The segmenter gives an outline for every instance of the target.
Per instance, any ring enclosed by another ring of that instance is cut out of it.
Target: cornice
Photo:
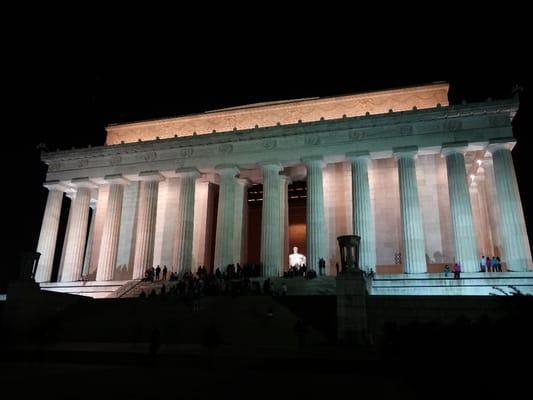
[[[435,132],[452,132],[461,131],[469,118],[487,116],[481,123],[487,127],[511,127],[511,117],[519,107],[516,99],[466,104],[390,113],[336,119],[233,131],[122,144],[43,153],[41,159],[50,166],[48,172],[89,168],[94,160],[109,167],[156,161],[161,154],[165,153],[164,161],[170,159],[183,160],[209,156],[204,149],[208,148],[210,153],[222,156],[240,152],[240,146],[251,143],[258,151],[267,152],[279,150],[280,143],[288,138],[301,140],[301,145],[312,148],[342,141],[358,141],[399,136],[422,135]]]

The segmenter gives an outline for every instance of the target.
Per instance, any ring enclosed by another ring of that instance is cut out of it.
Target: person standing
[[[459,262],[455,262],[453,269],[454,275],[454,279],[460,279],[460,275],[461,269]]]
[[[167,274],[168,270],[166,265],[164,265],[162,272],[163,272],[162,276],[163,280],[165,280],[166,282]]]
[[[484,255],[481,257],[480,264],[480,272],[485,272],[486,270],[486,259]]]
[[[159,280],[161,269],[159,265],[158,264],[155,270],[155,280]]]

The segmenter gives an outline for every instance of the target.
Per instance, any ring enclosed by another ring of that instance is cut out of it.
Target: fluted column
[[[465,167],[465,163],[464,152],[466,148],[464,143],[449,143],[442,146],[442,154],[446,160],[449,196],[454,237],[455,253],[455,259],[461,266],[462,271],[467,272],[476,272],[479,270],[478,263],[478,255],[472,208],[470,198]]]
[[[425,254],[425,246],[421,211],[418,193],[415,160],[418,150],[416,146],[410,147],[398,148],[394,150],[394,155],[398,162],[398,166],[400,193],[401,219],[402,221],[402,262],[405,273],[423,273],[427,272],[427,268]]]
[[[490,143],[489,150],[492,154],[496,189],[500,213],[500,217],[498,223],[502,238],[503,250],[503,257],[502,261],[506,263],[508,270],[515,271],[525,271],[532,266],[531,251],[529,246],[527,233],[519,191],[512,157],[511,150],[513,142],[506,143]]]
[[[279,173],[282,168],[280,164],[276,162],[262,164],[263,176],[263,191],[261,245],[261,261],[263,265],[263,272],[264,276],[273,277],[278,276],[281,262],[280,214],[280,178]]]
[[[288,225],[288,213],[289,209],[288,204],[288,186],[290,178],[285,175],[280,175],[280,227],[281,249],[281,263],[279,273],[281,277],[288,266],[289,262],[289,248]]]
[[[133,279],[143,279],[146,269],[152,267],[153,261],[155,228],[157,209],[157,202],[159,183],[163,178],[158,172],[149,171],[139,173],[140,187],[137,223],[135,245],[135,250],[133,270]]]
[[[372,215],[372,210],[369,186],[368,173],[368,166],[370,157],[368,152],[356,152],[354,153],[348,153],[347,156],[351,163],[352,175],[352,199],[353,221],[353,230],[354,234],[361,237],[359,253],[359,267],[367,272],[371,269],[376,270],[376,247],[374,221]]]
[[[84,261],[82,271],[82,277],[86,277],[89,273],[90,268],[90,264],[92,253],[94,233],[94,228],[96,217],[96,211],[97,199],[91,199],[90,206],[91,211],[92,209],[92,214],[90,220],[89,230],[87,238],[87,243],[86,245]]]
[[[49,190],[38,243],[37,250],[41,254],[36,272],[34,278],[36,282],[49,282],[51,277],[60,217],[63,198],[64,187],[57,181],[46,182],[44,186]]]
[[[306,166],[307,170],[307,230],[306,234],[307,248],[307,266],[308,270],[315,270],[318,274],[319,258],[327,258],[326,249],[326,241],[324,210],[323,177],[323,171],[324,163],[321,157],[309,157],[302,160]]]
[[[192,254],[194,226],[194,209],[195,199],[196,179],[200,174],[196,168],[182,168],[177,170],[178,179],[179,179],[178,203],[176,239],[176,263],[178,272],[181,273],[191,272],[192,266]]]
[[[86,178],[72,179],[72,185],[76,187],[76,194],[71,206],[72,210],[70,214],[70,219],[66,245],[64,264],[60,280],[63,282],[68,282],[80,280],[83,266],[85,248],[91,196],[91,189],[97,187]]]
[[[234,165],[221,165],[214,168],[220,173],[220,183],[218,205],[215,249],[214,268],[219,268],[224,272],[228,264],[234,263],[233,254],[233,245],[235,201],[235,177],[239,171]]]
[[[120,175],[109,175],[104,178],[109,187],[109,191],[105,218],[103,226],[96,276],[96,281],[108,281],[114,279],[114,273],[117,262],[118,246],[119,240],[120,226],[124,189],[124,185],[129,182]]]
[[[250,183],[248,179],[239,178],[235,180],[235,203],[234,220],[235,218],[234,227],[235,225],[234,234],[234,239],[233,244],[234,248],[233,253],[233,262],[242,264],[244,262],[243,255],[246,244],[246,224],[245,209],[247,198],[247,188]]]

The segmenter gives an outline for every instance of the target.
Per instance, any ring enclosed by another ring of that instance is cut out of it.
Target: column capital
[[[64,192],[68,190],[68,186],[64,182],[57,180],[50,180],[52,181],[47,181],[42,185],[50,191],[57,191]]]
[[[183,178],[188,177],[192,177],[196,178],[200,176],[202,174],[196,168],[192,167],[186,167],[182,168],[179,168],[175,171],[178,177]]]
[[[465,141],[462,141],[458,142],[451,142],[442,144],[441,150],[441,154],[443,157],[447,157],[449,155],[460,153],[464,155],[467,149],[468,144],[469,143]]]
[[[222,175],[226,176],[230,175],[234,177],[239,173],[239,169],[236,165],[232,164],[221,164],[216,166],[215,165],[215,170],[218,171],[219,175]]]
[[[70,181],[70,185],[75,188],[78,189],[85,188],[92,189],[96,189],[98,186],[91,180],[87,177],[82,177],[78,178],[74,178]]]
[[[354,152],[349,152],[345,154],[347,160],[354,161],[365,161],[370,160],[370,153],[367,151],[356,151]]]
[[[104,178],[104,184],[113,184],[126,185],[130,183],[131,182],[127,179],[121,174],[113,174],[109,175],[105,175]]]
[[[407,146],[403,147],[399,147],[393,148],[393,155],[396,160],[408,158],[412,159],[416,159],[418,152],[418,146]]]
[[[514,147],[516,143],[516,139],[512,138],[504,138],[502,139],[493,139],[489,140],[489,144],[487,148],[487,149],[491,154],[495,152],[496,151],[504,149],[511,151]]]
[[[279,175],[281,176],[279,176],[282,181],[286,181],[288,184],[292,183],[292,178],[290,176],[282,174]]]
[[[165,178],[158,172],[160,171],[141,171],[138,175],[137,180],[142,181],[154,181],[158,182],[164,180]]]
[[[306,166],[311,165],[318,165],[323,168],[325,165],[325,163],[323,159],[323,156],[308,156],[310,157],[305,157],[301,158],[301,162],[305,164]]]
[[[251,181],[247,178],[236,178],[236,183],[245,187],[245,188],[251,184]]]
[[[271,171],[277,170],[278,172],[282,170],[283,168],[280,162],[278,161],[263,161],[258,163],[264,171],[265,170],[273,170]]]

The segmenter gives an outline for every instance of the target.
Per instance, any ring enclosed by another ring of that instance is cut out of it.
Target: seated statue
[[[290,267],[300,267],[306,264],[306,257],[302,254],[298,253],[298,247],[293,247],[293,253],[289,255],[289,263]]]

